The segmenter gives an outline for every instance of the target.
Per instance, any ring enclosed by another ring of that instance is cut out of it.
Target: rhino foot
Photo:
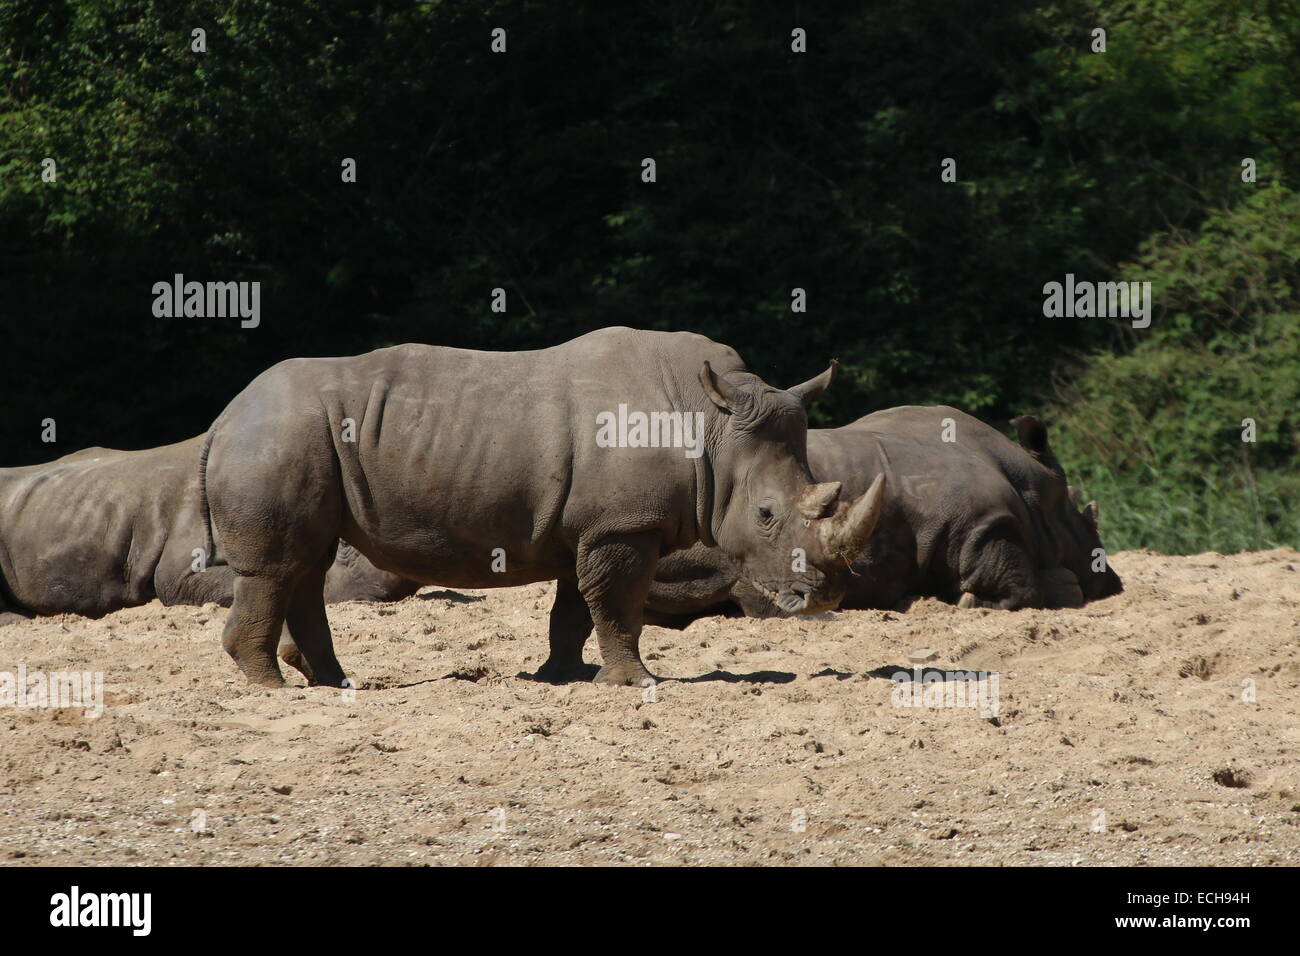
[[[557,684],[580,681],[590,681],[595,677],[600,669],[597,665],[584,663],[580,660],[576,661],[561,661],[551,658],[542,664],[535,673],[535,678],[539,681]]]
[[[285,682],[281,674],[277,671],[273,672],[268,670],[260,671],[255,674],[246,669],[244,672],[249,684],[265,687],[271,689],[280,689],[285,686]]]
[[[981,598],[972,592],[963,592],[957,606],[966,609],[979,608],[997,610],[1017,610],[1025,605],[1019,596],[1014,596],[997,600]]]
[[[602,666],[592,679],[592,683],[622,686],[644,686],[645,682],[655,683],[657,679],[652,675],[640,664],[620,664]]]

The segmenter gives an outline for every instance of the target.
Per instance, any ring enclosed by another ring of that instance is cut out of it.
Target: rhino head
[[[1088,560],[1080,565],[1086,567],[1086,573],[1081,570],[1076,572],[1085,599],[1091,601],[1121,593],[1123,589],[1121,580],[1108,561],[1101,572],[1092,571],[1093,562],[1092,557],[1098,549],[1104,550],[1098,531],[1099,509],[1096,501],[1090,501],[1080,509],[1079,504],[1083,495],[1075,486],[1068,486],[1067,504],[1062,509],[1061,521],[1067,526],[1069,534],[1078,549]]]
[[[1122,581],[1107,560],[1101,571],[1093,571],[1098,551],[1104,551],[1098,529],[1099,509],[1096,501],[1091,501],[1080,510],[1081,493],[1078,488],[1068,484],[1063,467],[1051,450],[1045,425],[1033,415],[1021,415],[1011,420],[1021,446],[1051,473],[1053,480],[1041,504],[1059,543],[1061,564],[1076,575],[1084,600],[1091,601],[1123,592]]]
[[[711,445],[715,493],[712,530],[716,545],[730,557],[741,580],[752,586],[785,615],[834,609],[843,597],[853,562],[864,550],[883,509],[884,475],[858,500],[844,500],[839,482],[814,483],[807,461],[807,408],[831,386],[837,366],[835,362],[818,377],[787,390],[773,388],[751,373],[733,370],[719,376],[705,361],[699,380],[710,401],[725,414]]]

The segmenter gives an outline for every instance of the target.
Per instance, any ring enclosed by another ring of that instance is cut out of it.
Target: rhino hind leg
[[[292,635],[291,639],[306,662],[306,671],[296,663],[289,661],[307,676],[311,686],[343,687],[345,674],[335,654],[323,597],[324,582],[329,562],[325,561],[302,577],[295,586],[286,611],[286,628]],[[334,556],[331,550],[329,560]]]
[[[539,680],[556,683],[578,680],[589,680],[599,671],[596,665],[583,663],[582,651],[594,625],[590,611],[580,591],[576,580],[559,580],[549,620],[549,656],[535,674]]]
[[[250,683],[273,688],[282,687],[284,683],[276,657],[275,650],[284,621],[289,589],[282,580],[268,576],[239,576],[234,583],[234,601],[223,632],[222,643],[225,650],[234,660]]]
[[[643,622],[643,609],[649,593],[659,550],[659,537],[657,533],[610,536],[592,544],[580,544],[577,558],[578,586],[589,608],[597,634],[603,665],[592,680],[598,683],[640,686],[655,679],[646,668],[640,656],[639,643]]]
[[[309,684],[313,683],[313,674],[305,656],[301,651],[292,637],[289,629],[286,625],[282,630],[277,649],[277,655],[281,661],[297,670],[307,679]]]

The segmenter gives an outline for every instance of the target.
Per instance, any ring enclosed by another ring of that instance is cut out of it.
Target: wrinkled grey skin
[[[419,583],[377,568],[363,555],[346,542],[340,541],[335,559],[326,575],[324,590],[324,599],[327,605],[349,601],[390,602],[400,600],[416,593],[422,587]]]
[[[962,605],[1002,608],[1074,606],[1121,592],[1122,585],[1115,571],[1093,572],[1093,549],[1102,547],[1097,531],[1095,501],[1079,512],[1076,497],[1048,444],[1046,428],[1030,415],[1015,419],[1020,448],[987,424],[951,407],[905,406],[875,413],[839,429],[809,431],[809,463],[816,477],[840,480],[848,494],[860,491],[879,475],[886,474],[889,487],[879,524],[855,567],[842,608],[893,608],[910,596],[936,596]],[[648,622],[679,626],[706,612],[736,606],[751,617],[771,615],[771,604],[740,580],[724,554],[698,546],[665,559],[658,568],[647,608]],[[955,442],[942,442],[943,420],[951,417],[955,425]]]
[[[859,554],[876,519],[866,500],[842,501],[838,484],[812,485],[806,463],[806,406],[828,387],[834,369],[790,391],[775,390],[747,371],[735,351],[697,335],[610,328],[549,349],[511,354],[405,344],[354,357],[290,360],[268,369],[235,398],[214,423],[200,469],[213,527],[238,575],[223,644],[251,682],[274,687],[283,683],[275,651],[280,622],[287,620],[297,646],[281,646],[281,655],[314,683],[340,686],[345,678],[334,652],[321,593],[336,538],[345,539],[380,569],[423,584],[479,588],[558,580],[550,624],[550,656],[537,675],[548,681],[590,676],[581,652],[594,625],[603,659],[596,681],[634,685],[650,678],[638,650],[645,601],[659,557],[700,541],[717,545],[736,559],[738,573],[788,611],[834,605],[844,560]],[[691,460],[681,448],[607,448],[596,445],[597,414],[616,410],[621,402],[633,410],[704,413],[704,456]],[[791,570],[794,547],[808,551],[808,571]]]
[[[210,602],[229,607],[233,596],[234,572],[226,565],[219,546],[207,559],[205,571],[194,572],[194,549],[209,547],[199,499],[197,466],[204,435],[179,443],[138,452],[91,447],[41,465],[0,469],[0,623],[18,618],[69,612],[93,618],[156,599],[167,605],[199,605]],[[396,600],[414,593],[418,585],[374,568],[364,557],[343,544],[327,576],[326,600]]]
[[[232,588],[232,571],[218,564],[199,574],[191,570],[194,548],[205,548],[205,527],[199,507],[195,468],[203,436],[184,442],[143,451],[125,452],[101,448],[88,448],[43,465],[0,469],[0,610],[25,616],[70,613],[96,617],[157,598],[166,604],[228,603]]]

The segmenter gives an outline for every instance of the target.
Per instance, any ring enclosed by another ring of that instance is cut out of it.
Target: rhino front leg
[[[200,606],[210,602],[226,607],[231,605],[233,597],[235,573],[229,566],[222,564],[210,565],[200,572],[194,572],[188,564],[176,569],[173,562],[172,571],[165,571],[162,564],[155,578],[157,596],[165,606],[187,605]]]
[[[980,534],[971,536],[963,548],[960,565],[960,599],[957,606],[964,608],[978,607],[1008,610],[1041,606],[1034,566],[1029,554],[1017,538],[1018,529],[1008,522],[997,522]]]
[[[592,680],[598,683],[640,686],[645,681],[654,679],[642,662],[639,651],[639,640],[643,623],[643,610],[651,585],[659,551],[659,535],[654,533],[606,537],[592,544],[580,544],[577,563],[579,589],[588,606],[597,633],[603,665]]]
[[[549,628],[550,655],[536,673],[538,679],[554,683],[591,679],[597,671],[596,665],[584,664],[582,656],[583,648],[593,628],[592,616],[576,580],[558,580],[555,600],[550,613]]]
[[[1074,608],[1081,607],[1086,603],[1077,576],[1070,570],[1064,567],[1042,570],[1039,574],[1039,587],[1044,607],[1053,608]]]
[[[306,581],[298,587],[286,613],[286,622],[281,631],[277,651],[280,660],[300,672],[312,686],[328,683],[318,679],[306,654],[295,639],[294,623],[308,635],[314,635],[318,656],[324,655],[326,667],[339,667],[334,651],[327,621],[324,620],[324,605],[318,610],[314,607],[312,583]],[[338,673],[340,685],[342,680],[341,668]],[[327,686],[337,686],[332,681]],[[307,637],[309,644],[313,638]]]

